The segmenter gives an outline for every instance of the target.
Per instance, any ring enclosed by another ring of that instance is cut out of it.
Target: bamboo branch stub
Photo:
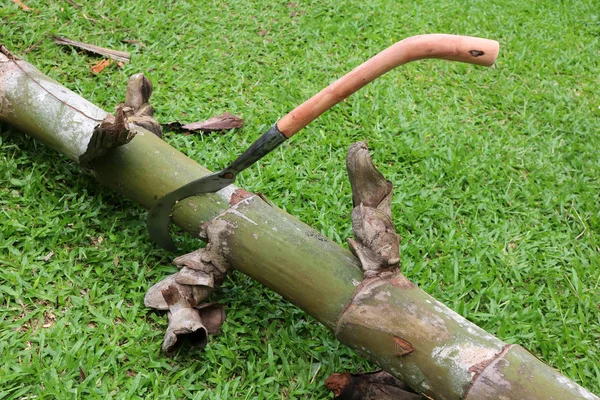
[[[94,160],[111,149],[129,143],[137,133],[136,126],[144,128],[162,138],[162,126],[154,119],[154,109],[149,102],[153,89],[151,81],[141,73],[130,76],[126,89],[126,96],[125,103],[118,104],[115,109],[115,115],[108,114],[104,120],[94,128],[86,152],[79,159],[82,166],[87,168]]]
[[[353,203],[354,207],[351,213],[352,228],[354,235],[354,239],[348,239],[348,243],[351,250],[360,260],[365,278],[373,277],[384,271],[391,271],[399,269],[400,261],[399,236],[396,234],[391,212],[391,205],[393,186],[374,166],[365,141],[352,144],[347,152],[346,165],[352,189]]]
[[[154,117],[154,109],[150,102],[150,98],[153,91],[153,86],[150,80],[142,72],[131,76],[129,79],[126,90],[126,95],[124,112],[128,121],[146,129],[158,136],[162,138],[162,129],[161,125]]]

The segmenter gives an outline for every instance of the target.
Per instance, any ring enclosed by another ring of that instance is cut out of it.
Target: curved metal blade
[[[161,198],[150,210],[147,217],[147,228],[152,240],[159,246],[167,250],[173,251],[177,249],[171,238],[169,231],[170,217],[173,206],[181,199],[200,194],[215,192],[233,183],[236,178],[222,178],[224,171],[220,171],[189,183]]]
[[[162,197],[151,209],[147,218],[147,227],[153,241],[161,247],[168,250],[176,250],[176,247],[170,237],[169,230],[170,216],[173,206],[179,201],[191,196],[218,191],[234,182],[237,175],[277,147],[287,139],[275,124],[252,144],[226,168],[220,171],[195,180]]]

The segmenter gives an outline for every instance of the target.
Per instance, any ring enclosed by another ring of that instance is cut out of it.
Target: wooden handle
[[[407,38],[398,42],[370,59],[336,81],[290,112],[276,124],[279,129],[288,139],[326,111],[375,79],[398,66],[413,61],[429,58],[435,58],[487,66],[494,65],[499,49],[499,42],[492,40],[474,37],[440,34],[426,34]]]

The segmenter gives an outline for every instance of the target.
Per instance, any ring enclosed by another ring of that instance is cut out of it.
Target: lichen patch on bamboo
[[[8,77],[9,75],[13,74],[17,71],[17,67],[14,63],[10,62],[9,55],[12,55],[5,46],[0,44],[0,120],[4,115],[6,119],[9,114],[13,113],[12,105],[5,94],[4,82]]]
[[[464,341],[460,343],[435,347],[430,355],[433,359],[445,364],[452,364],[455,369],[457,366],[460,371],[466,371],[475,375],[474,365],[476,366],[491,362],[497,355],[502,352],[502,348],[497,351],[496,349],[472,344],[470,341]]]
[[[108,114],[98,107],[44,75],[33,66],[23,61],[9,58],[2,53],[0,72],[0,96],[1,100],[0,120],[16,127],[31,134],[74,160],[78,160],[81,155],[86,151],[94,126]]]
[[[556,380],[563,386],[567,388],[574,393],[577,393],[582,399],[589,400],[598,400],[598,397],[593,394],[564,376],[559,374],[557,374]]]
[[[254,221],[242,213],[237,210],[233,208],[231,208],[227,210],[226,213],[230,213],[235,215],[248,222],[254,225],[258,226],[258,223]]]
[[[537,399],[575,399],[596,400],[600,398],[561,375],[555,370],[546,366],[538,359],[522,347],[517,345],[506,345],[501,353],[496,355],[478,374],[474,376],[471,384],[463,397],[468,400],[501,398],[509,393],[512,398]]]

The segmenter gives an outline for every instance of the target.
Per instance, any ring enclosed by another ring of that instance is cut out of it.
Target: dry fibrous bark
[[[342,373],[336,373],[332,374],[325,380],[325,384],[334,394],[336,400],[424,400],[424,397],[411,391],[408,386],[390,374],[384,371],[376,371],[374,372],[358,374]]]
[[[352,227],[355,239],[348,239],[348,243],[353,253],[360,259],[365,279],[378,275],[381,271],[392,271],[399,268],[400,261],[399,238],[395,231],[391,213],[392,184],[374,167],[365,142],[358,142],[351,146],[347,155],[346,164],[352,190],[354,208],[351,214]]]
[[[109,114],[106,117],[100,124],[95,127],[86,150],[79,158],[79,162],[84,166],[88,166],[94,159],[106,153],[106,151],[130,142],[136,133],[130,127],[125,115],[122,105],[116,106],[115,115]]]
[[[154,117],[154,109],[150,102],[150,98],[153,91],[153,87],[151,81],[142,73],[131,75],[126,88],[126,97],[123,109],[126,118],[130,122],[146,129],[162,138],[162,130],[161,126]]]
[[[169,323],[163,344],[163,351],[170,356],[184,340],[200,347],[205,347],[209,333],[217,333],[225,318],[223,307],[217,304],[203,304],[222,281],[230,268],[220,251],[223,250],[214,244],[220,243],[220,236],[228,227],[224,221],[216,221],[204,224],[201,234],[208,242],[206,247],[176,258],[173,263],[181,270],[151,287],[146,294],[144,302],[147,307],[159,310],[168,310],[168,319]]]
[[[599,399],[591,393],[543,363],[520,346],[507,344],[468,321],[418,288],[398,271],[388,269],[364,281],[358,261],[351,253],[283,211],[233,185],[218,192],[189,198],[179,202],[173,211],[173,221],[191,234],[198,234],[203,224],[221,223],[224,228],[210,244],[228,265],[248,275],[274,290],[334,331],[340,340],[411,387],[415,391],[436,399]],[[43,75],[29,64],[9,58],[4,52],[0,52],[0,122],[10,124],[46,143],[74,160],[78,160],[87,149],[95,127],[108,113]],[[206,169],[173,148],[149,131],[132,124],[137,135],[129,142],[93,160],[94,176],[102,183],[146,207],[152,206],[156,199],[208,173]]]
[[[154,110],[149,101],[153,88],[149,79],[142,72],[131,76],[127,85],[125,103],[121,103],[115,107],[115,115],[109,114],[94,129],[86,150],[78,159],[83,166],[88,166],[90,162],[113,148],[124,145],[132,140],[136,133],[134,125],[144,128],[162,138],[162,127],[154,118]]]
[[[236,128],[243,128],[245,120],[228,112],[225,112],[224,114],[212,117],[207,120],[184,124],[176,121],[162,124],[169,128],[178,131],[197,132],[208,133],[225,131]]]

